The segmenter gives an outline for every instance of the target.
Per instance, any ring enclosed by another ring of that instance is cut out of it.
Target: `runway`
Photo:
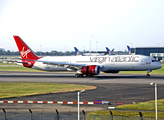
[[[121,74],[101,74],[98,76],[91,77],[75,78],[74,75],[76,73],[65,73],[43,72],[12,72],[0,71],[0,82],[41,82],[58,83],[79,84],[88,85],[92,85],[98,87],[96,88],[98,89],[86,91],[88,92],[84,94],[81,94],[80,101],[87,102],[93,102],[94,100],[98,100],[109,101],[114,104],[111,106],[113,106],[117,105],[113,103],[119,102],[123,102],[125,104],[131,104],[133,101],[138,102],[142,102],[155,99],[154,98],[154,86],[150,86],[150,82],[154,82],[158,84],[158,99],[163,99],[164,97],[163,90],[164,92],[164,75],[151,75],[150,79],[143,75]],[[25,109],[42,110],[52,110],[57,109],[62,112],[73,112],[77,111],[77,105],[63,105],[55,104],[51,105],[45,104],[2,104],[1,103],[0,108],[5,108],[9,110],[16,110],[14,109],[21,110]],[[44,101],[77,101],[77,92],[70,92],[66,93],[61,93],[41,95],[37,95],[17,98],[0,99],[3,100],[17,100]],[[106,110],[109,105],[81,105],[81,109],[85,110],[87,112],[95,110]]]

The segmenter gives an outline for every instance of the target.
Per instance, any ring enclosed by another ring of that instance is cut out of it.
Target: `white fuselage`
[[[61,62],[70,63],[81,64],[85,64],[85,66],[94,65],[102,66],[101,67],[101,71],[107,72],[108,71],[140,71],[153,70],[158,69],[162,67],[162,65],[153,58],[148,56],[138,55],[114,55],[108,56],[109,55],[105,56],[63,56],[49,57],[45,57],[41,58],[37,61],[35,63],[32,68],[35,69],[43,70],[48,71],[65,71],[70,70],[72,69],[68,69],[67,66],[62,66],[45,64],[44,63],[43,61],[50,61]],[[38,62],[38,61],[42,61],[43,62]],[[72,71],[74,71],[73,69]]]

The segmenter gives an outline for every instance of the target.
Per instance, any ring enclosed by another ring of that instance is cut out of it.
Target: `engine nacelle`
[[[89,66],[83,66],[81,69],[82,74],[87,76],[90,75],[96,75],[100,74],[100,70],[101,71],[99,66],[93,65]]]

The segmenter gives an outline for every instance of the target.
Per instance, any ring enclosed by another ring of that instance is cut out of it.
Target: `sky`
[[[6,50],[14,51],[18,51],[18,50],[13,38],[13,35],[19,35],[33,51],[38,51],[49,52],[53,50],[62,51],[74,51],[74,47],[76,47],[81,51],[86,50],[97,51],[106,51],[105,46],[112,50],[114,47],[115,51],[122,51],[127,50],[127,44],[131,47],[164,47],[164,0],[0,0],[0,48],[4,48]]]

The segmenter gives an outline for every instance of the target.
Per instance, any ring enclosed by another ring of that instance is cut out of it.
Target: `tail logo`
[[[20,53],[23,58],[26,57],[27,59],[27,54],[31,52],[31,50],[29,49],[25,51],[24,50],[25,47],[23,47],[22,51]]]

